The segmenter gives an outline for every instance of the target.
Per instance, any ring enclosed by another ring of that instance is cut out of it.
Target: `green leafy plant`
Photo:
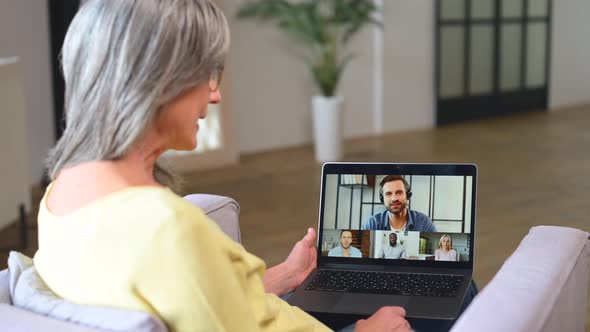
[[[243,19],[257,19],[263,22],[274,22],[293,39],[306,46],[309,51],[305,59],[310,68],[312,76],[324,96],[334,96],[344,69],[352,58],[351,54],[342,55],[346,45],[357,32],[367,24],[382,25],[373,18],[373,14],[378,10],[370,0],[311,0],[292,2],[285,0],[255,0],[246,3],[239,8],[237,17]]]

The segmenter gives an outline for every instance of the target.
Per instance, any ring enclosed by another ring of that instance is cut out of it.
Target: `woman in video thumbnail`
[[[435,260],[440,261],[459,261],[459,257],[456,250],[452,249],[452,239],[449,234],[445,234],[440,238],[438,248],[435,252]]]

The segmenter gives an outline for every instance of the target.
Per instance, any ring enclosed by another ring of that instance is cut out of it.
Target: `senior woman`
[[[40,275],[51,289],[64,298],[78,303],[147,311],[161,318],[171,331],[208,331],[327,330],[325,326],[298,308],[289,305],[278,297],[295,289],[315,267],[315,230],[309,229],[305,237],[297,243],[284,263],[266,270],[264,262],[227,237],[201,210],[177,196],[169,187],[174,178],[155,162],[167,149],[192,150],[197,144],[198,120],[207,116],[207,104],[222,102],[219,87],[224,60],[229,44],[228,25],[222,12],[209,0],[88,0],[83,3],[67,32],[62,51],[62,65],[66,86],[65,104],[66,126],[64,134],[50,153],[47,164],[52,183],[48,186],[39,210],[39,250],[35,256],[35,264]],[[385,307],[368,319],[356,323],[357,331],[388,330],[406,331],[409,327],[402,308]]]

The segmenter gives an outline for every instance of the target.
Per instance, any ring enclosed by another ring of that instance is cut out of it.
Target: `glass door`
[[[547,109],[549,52],[550,48],[551,0],[436,0],[436,29],[435,44],[437,112],[437,125],[441,125],[468,120],[527,111],[541,111]]]

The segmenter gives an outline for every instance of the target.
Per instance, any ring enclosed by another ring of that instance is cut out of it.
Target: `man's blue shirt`
[[[432,222],[429,217],[422,213],[408,209],[407,218],[407,222],[404,230],[410,231],[429,232],[437,232],[436,228]],[[389,217],[388,212],[386,209],[384,212],[376,214],[369,219],[367,223],[362,226],[362,230],[390,230]]]
[[[342,257],[343,253],[343,249],[342,246],[337,246],[329,251],[328,256],[335,257]],[[350,246],[349,249],[349,257],[356,258],[362,258],[362,252],[358,249],[356,247]]]

